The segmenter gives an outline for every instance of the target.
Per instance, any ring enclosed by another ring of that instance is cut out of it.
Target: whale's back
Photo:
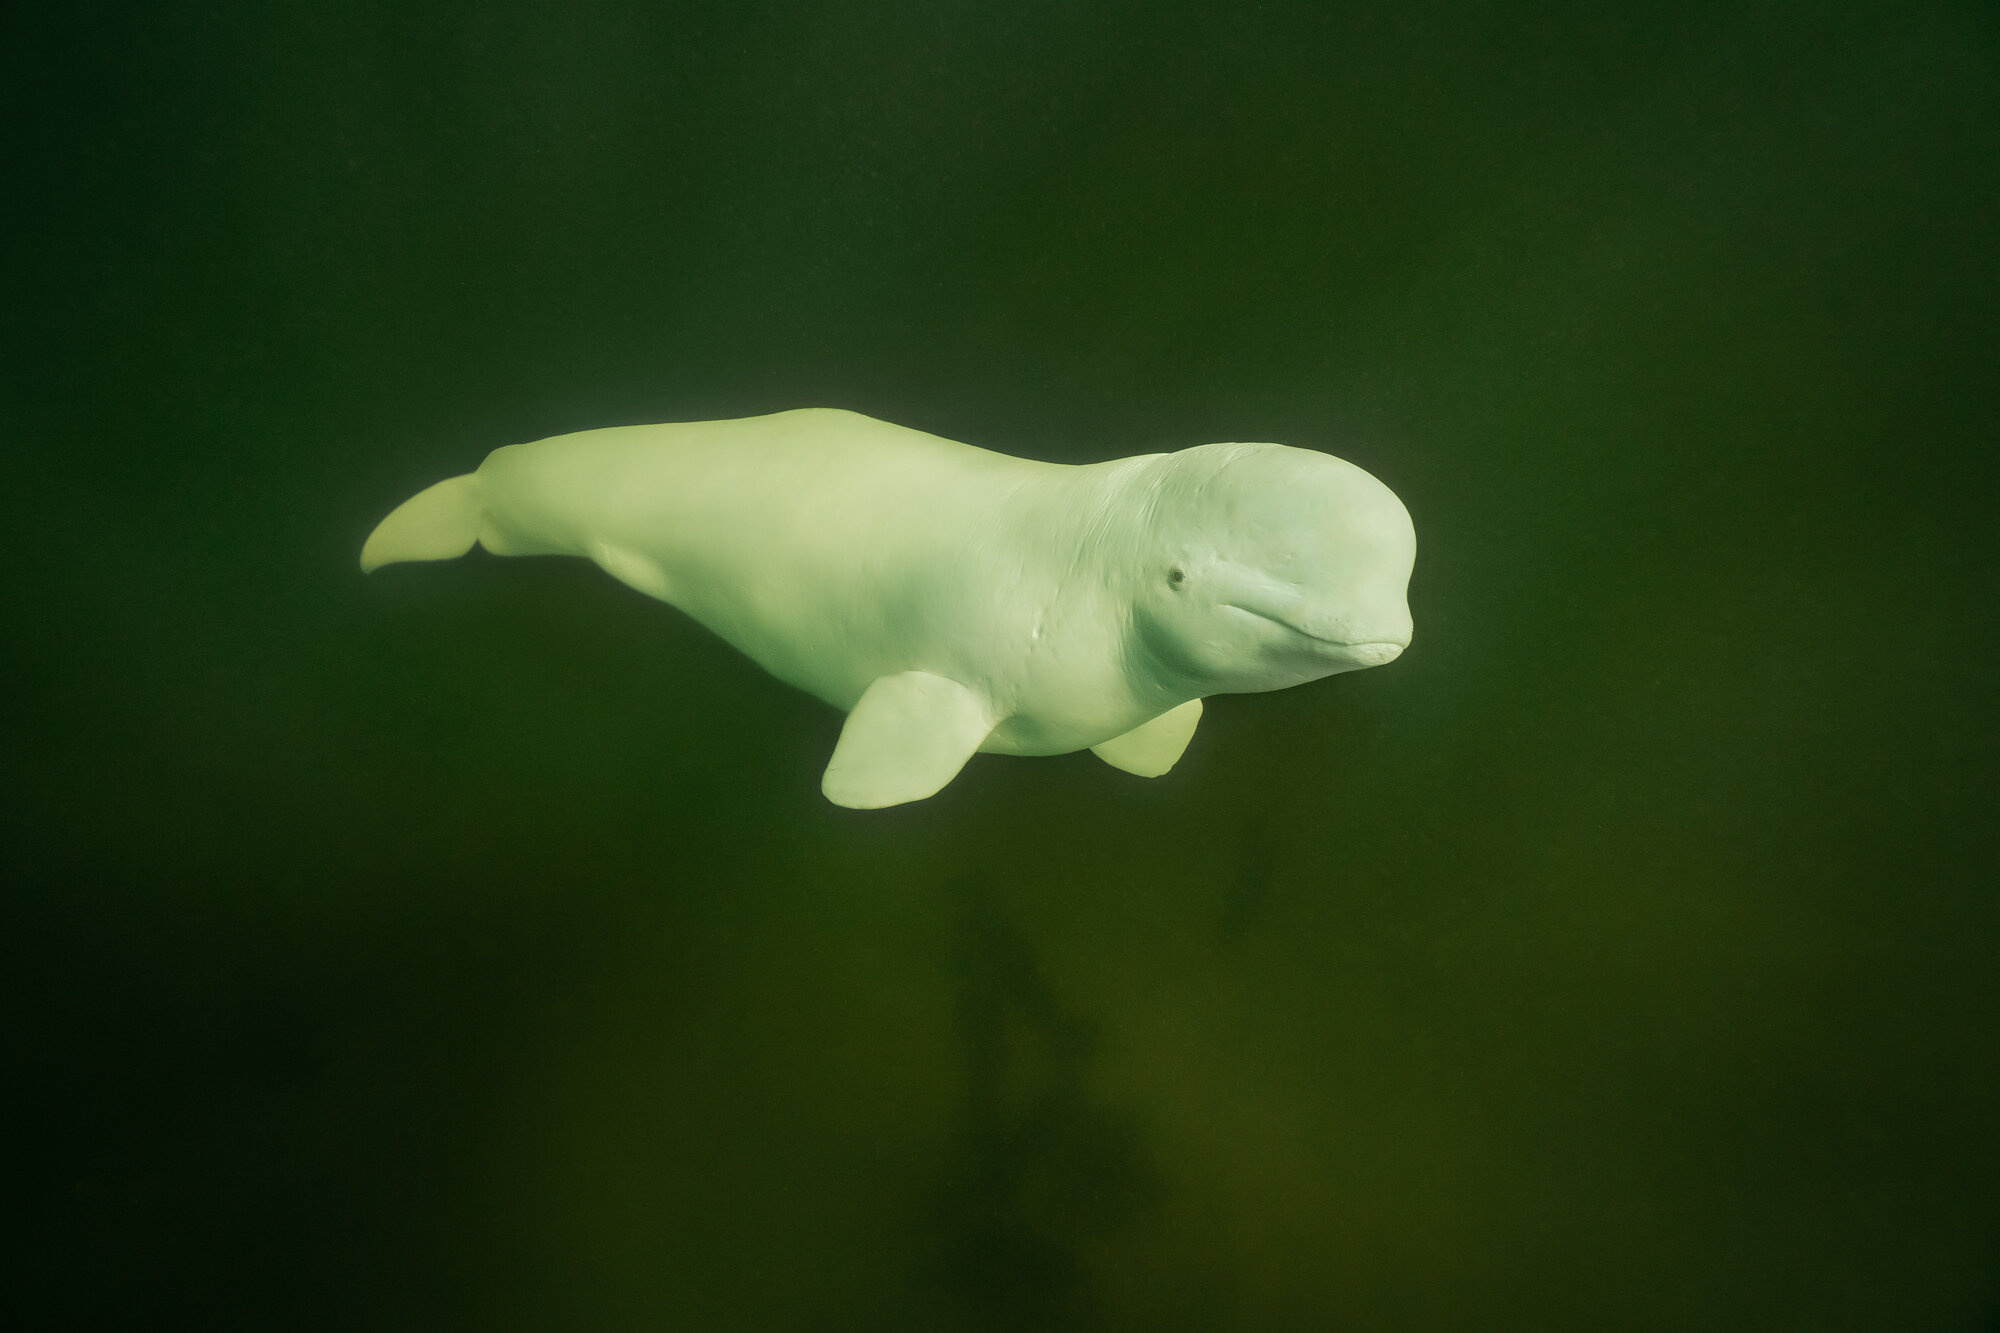
[[[497,555],[564,554],[590,557],[623,582],[683,610],[781,678],[845,708],[911,641],[962,610],[966,571],[1004,521],[1005,499],[1037,473],[1062,469],[995,453],[837,409],[805,409],[740,420],[608,428],[494,450],[476,474],[484,506],[478,541]]]

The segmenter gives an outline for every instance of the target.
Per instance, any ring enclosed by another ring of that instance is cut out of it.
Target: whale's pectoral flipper
[[[1180,705],[1121,735],[1092,747],[1093,752],[1113,767],[1144,777],[1161,776],[1171,769],[1189,744],[1202,712],[1201,699],[1194,699]]]
[[[823,778],[822,791],[834,804],[868,810],[923,799],[936,793],[953,779],[996,724],[984,699],[956,681],[920,670],[875,678],[851,711]]]

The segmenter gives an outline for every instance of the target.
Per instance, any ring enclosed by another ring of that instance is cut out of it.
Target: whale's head
[[[1322,453],[1272,444],[1215,444],[1151,459],[1132,603],[1137,652],[1148,667],[1205,693],[1268,691],[1393,660],[1409,645],[1413,628],[1406,595],[1416,547],[1413,526],[1404,506],[1386,486],[1358,467]]]

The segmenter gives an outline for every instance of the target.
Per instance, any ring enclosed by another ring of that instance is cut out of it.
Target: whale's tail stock
[[[378,524],[364,544],[359,563],[364,573],[394,562],[449,560],[466,554],[478,539],[483,517],[483,502],[477,474],[465,474],[436,483],[403,502]]]

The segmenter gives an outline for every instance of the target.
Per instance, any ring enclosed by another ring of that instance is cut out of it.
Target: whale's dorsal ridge
[[[856,809],[872,809],[925,799],[949,784],[997,724],[985,699],[959,682],[924,671],[909,671],[875,678],[851,710],[822,781],[822,791],[833,803]]]

